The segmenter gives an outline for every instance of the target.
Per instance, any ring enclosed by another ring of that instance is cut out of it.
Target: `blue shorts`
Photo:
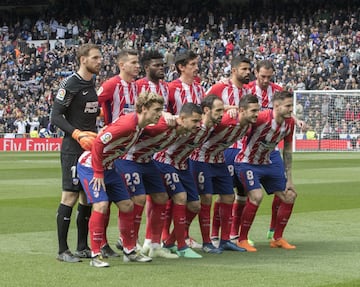
[[[190,160],[190,169],[198,189],[199,194],[233,194],[233,180],[229,172],[226,164],[224,163],[214,164],[216,163],[209,163],[194,161]]]
[[[233,178],[233,187],[237,189],[237,195],[240,196],[245,196],[247,195],[242,184],[239,180],[237,176],[235,174],[234,160],[237,154],[242,150],[234,148],[233,148],[229,148],[224,151],[225,161],[226,163],[230,174]]]
[[[168,164],[166,164],[155,161],[156,164],[159,169],[163,179],[163,183],[164,183],[169,196],[170,197],[178,193],[183,192],[187,192],[187,202],[195,201],[199,201],[199,197],[197,189],[193,178],[189,170],[179,170]]]
[[[283,171],[272,164],[264,165],[256,165],[244,163],[235,163],[235,171],[240,180],[243,184],[246,191],[248,192],[255,189],[260,189],[262,184],[267,194],[272,194],[277,191],[285,191],[286,185],[286,179],[285,174]]]
[[[114,169],[106,170],[104,172],[104,180],[106,188],[105,192],[101,187],[101,191],[94,191],[92,187],[89,183],[93,177],[94,173],[92,168],[86,167],[78,163],[77,168],[78,175],[85,192],[89,204],[105,201],[112,202],[118,202],[124,200],[130,199],[130,195],[124,182]]]
[[[282,171],[285,175],[285,170],[283,161],[279,150],[274,150],[270,155],[270,159],[273,167],[278,169]]]
[[[152,161],[148,163],[138,163],[133,161],[118,159],[114,161],[114,163],[117,171],[125,181],[131,196],[144,194],[148,194],[166,192],[160,172],[154,162]]]

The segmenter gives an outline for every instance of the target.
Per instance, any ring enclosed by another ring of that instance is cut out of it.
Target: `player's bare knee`
[[[225,195],[220,195],[221,201],[223,203],[228,204],[232,204],[234,202],[235,196],[234,194],[227,194]]]
[[[172,199],[173,199],[174,204],[183,205],[185,205],[187,201],[187,197],[185,192],[180,192],[182,193],[178,193],[174,195],[173,195]]]
[[[88,204],[86,195],[84,191],[81,191],[79,194],[79,203],[83,205],[89,206],[89,204]]]
[[[140,195],[137,195],[132,197],[131,199],[134,203],[134,204],[142,206],[144,206],[146,201],[146,195],[144,194]]]
[[[188,202],[187,205],[187,209],[194,213],[199,213],[201,208],[200,201],[190,201],[192,202]]]
[[[157,204],[166,204],[167,200],[168,200],[168,196],[166,192],[163,192],[159,193],[154,193],[150,195],[152,199],[152,201],[156,203]]]
[[[98,213],[106,214],[108,212],[109,202],[105,201],[101,201],[103,202],[94,203],[93,206],[93,211],[100,212]]]
[[[128,199],[129,200],[125,200],[117,202],[116,204],[121,212],[126,212],[124,213],[131,212],[133,210],[134,206],[134,204],[132,200]]]
[[[263,193],[261,189],[257,189],[255,190],[251,190],[249,193],[249,198],[250,202],[251,202],[256,205],[259,206],[261,204],[263,197]]]
[[[210,205],[211,205],[212,201],[212,194],[203,194],[201,195],[200,196],[201,204]]]
[[[77,192],[72,192],[64,191],[63,193],[62,191],[61,203],[67,206],[72,207],[74,206],[77,201],[79,197],[79,193]]]

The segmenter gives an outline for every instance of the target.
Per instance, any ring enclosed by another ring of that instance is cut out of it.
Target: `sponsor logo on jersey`
[[[56,97],[58,100],[63,101],[65,97],[66,93],[66,90],[62,88],[60,89],[59,89],[57,94]]]
[[[88,91],[83,91],[82,94],[84,96],[88,94],[90,92]]]
[[[107,132],[101,136],[100,139],[103,144],[105,144],[109,143],[112,139],[112,134],[109,132]]]

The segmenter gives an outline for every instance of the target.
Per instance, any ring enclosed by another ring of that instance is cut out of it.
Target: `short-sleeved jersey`
[[[188,159],[193,150],[206,141],[207,138],[213,129],[214,128],[208,128],[203,125],[194,132],[178,136],[176,142],[175,142],[163,150],[159,152],[154,155],[154,159],[157,161],[174,166],[177,170],[184,170],[188,168]]]
[[[82,154],[79,160],[79,163],[85,166],[93,168],[95,177],[103,177],[103,170],[108,169],[113,167],[113,161],[117,158],[125,154],[138,139],[143,129],[139,128],[138,123],[138,117],[136,113],[129,113],[129,114],[121,116],[115,121],[106,127],[103,131],[99,133],[96,139],[94,140],[91,152],[87,151]]]
[[[137,142],[136,142],[122,158],[123,159],[134,161],[138,163],[147,163],[151,161],[153,156],[156,152],[160,151],[165,148],[176,140],[177,136],[176,129],[175,127],[169,127],[164,118],[162,116],[156,124],[147,126],[143,131]]]
[[[241,98],[244,94],[245,95],[252,92],[244,86],[242,88],[238,88],[235,84],[233,84],[230,80],[228,84],[222,83],[220,82],[213,85],[206,93],[208,95],[213,94],[217,96],[223,100],[224,104],[225,105],[238,106]]]
[[[169,92],[169,106],[168,111],[175,115],[179,113],[181,108],[183,104],[188,102],[200,105],[202,99],[205,95],[205,91],[201,85],[195,82],[190,85],[183,82],[179,79],[176,79],[168,84]]]
[[[146,77],[139,79],[136,82],[138,93],[139,94],[144,91],[151,92],[155,93],[162,96],[164,100],[164,111],[168,111],[168,101],[169,91],[167,83],[163,80],[159,80],[158,84],[155,83],[151,81]]]
[[[76,129],[96,132],[96,118],[99,113],[99,107],[94,82],[93,80],[89,81],[84,80],[79,74],[74,73],[60,83],[58,92],[55,98],[51,114],[51,122],[66,133],[65,134],[62,144],[61,150],[63,153],[74,154],[80,154],[84,151],[79,144],[71,136],[72,132]]]
[[[115,120],[120,116],[135,111],[135,101],[138,94],[137,90],[137,86],[134,80],[130,82],[121,79],[119,75],[117,75],[104,82],[98,91],[98,101],[102,108],[104,115],[104,120],[105,124],[108,124]]]
[[[252,127],[250,131],[247,135],[247,141],[245,146],[235,158],[235,163],[239,163],[241,162],[259,165],[262,164],[271,164],[270,154],[276,147],[283,138],[285,142],[290,143],[292,142],[295,121],[293,118],[285,119],[280,125],[276,122],[273,116],[273,110],[264,110],[259,113],[257,121]]]
[[[252,81],[246,86],[251,92],[252,94],[257,96],[260,105],[262,109],[273,108],[273,102],[272,104],[273,95],[278,91],[282,91],[283,89],[282,87],[274,83],[270,83],[267,89],[266,90],[262,90],[256,83],[256,81]]]
[[[193,152],[190,156],[191,160],[209,163],[225,163],[224,150],[231,146],[233,143],[243,137],[246,133],[250,125],[241,126],[237,116],[236,120],[232,118],[227,114],[224,114],[221,123],[218,124],[211,133],[207,140]]]

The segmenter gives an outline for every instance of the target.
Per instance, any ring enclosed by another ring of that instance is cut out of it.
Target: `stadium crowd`
[[[214,13],[208,8],[190,12],[153,5],[149,8],[157,13],[147,15],[128,10],[125,4],[114,6],[104,5],[104,8],[82,16],[69,12],[69,7],[57,6],[43,16],[35,18],[26,17],[13,23],[4,21],[0,27],[0,133],[28,133],[35,129],[46,128],[60,137],[62,132],[50,126],[49,115],[56,89],[61,80],[76,70],[75,50],[79,44],[90,42],[100,44],[104,60],[103,69],[96,79],[97,88],[107,79],[119,72],[115,60],[117,53],[123,48],[137,49],[141,55],[148,49],[158,49],[164,56],[166,67],[166,81],[172,81],[178,77],[174,64],[175,53],[190,49],[199,55],[199,74],[202,86],[207,89],[221,79],[230,75],[230,63],[233,55],[245,54],[254,64],[260,59],[271,59],[276,69],[275,82],[289,90],[342,89],[360,89],[360,8],[351,1],[347,1],[342,8],[320,1],[313,1],[300,9],[290,5],[280,8],[275,12],[270,9],[254,9],[253,13],[232,7]],[[359,132],[360,104],[353,105],[347,97],[330,97],[326,99],[312,99],[305,95],[298,98],[297,113],[320,132],[328,123],[334,131],[339,126],[342,130]],[[129,9],[134,9],[129,2]]]

